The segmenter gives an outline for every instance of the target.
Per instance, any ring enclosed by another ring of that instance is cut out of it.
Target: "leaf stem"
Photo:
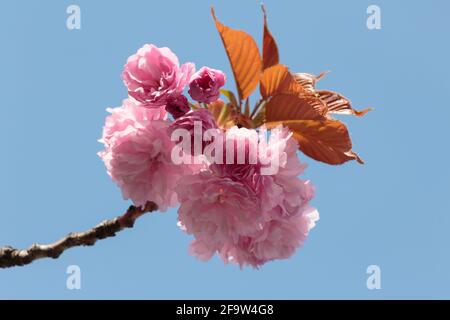
[[[263,103],[267,101],[266,100],[262,98],[256,103],[256,104],[250,116],[250,118],[253,118]]]

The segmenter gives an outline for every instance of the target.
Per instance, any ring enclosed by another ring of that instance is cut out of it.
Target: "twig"
[[[148,202],[143,208],[132,206],[122,215],[111,220],[104,221],[95,227],[87,231],[78,233],[70,233],[65,237],[53,243],[44,245],[40,244],[34,244],[26,250],[17,249],[7,246],[0,248],[0,268],[6,268],[27,265],[38,259],[45,258],[51,258],[56,259],[67,249],[78,246],[91,246],[95,244],[97,240],[115,236],[117,233],[126,228],[132,228],[135,222],[139,217],[148,212],[156,211],[158,208],[156,204],[152,202]]]

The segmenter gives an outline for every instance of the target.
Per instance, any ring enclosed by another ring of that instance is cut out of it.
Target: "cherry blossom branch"
[[[27,249],[23,250],[17,249],[7,246],[0,248],[0,268],[6,268],[18,266],[23,266],[29,264],[38,259],[45,258],[51,258],[56,259],[67,249],[78,246],[91,246],[95,244],[97,240],[113,237],[119,232],[127,228],[132,228],[136,220],[145,213],[156,211],[158,208],[156,204],[152,202],[148,202],[143,208],[139,207],[131,206],[128,209],[123,215],[110,220],[105,220],[95,227],[87,231],[78,233],[70,233],[65,237],[51,244],[34,244]]]

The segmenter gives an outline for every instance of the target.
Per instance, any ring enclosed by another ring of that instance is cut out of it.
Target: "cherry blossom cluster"
[[[100,141],[105,146],[99,155],[104,162],[108,173],[121,190],[124,198],[129,199],[137,206],[142,206],[150,201],[156,203],[161,211],[178,206],[178,224],[181,230],[194,237],[189,250],[191,254],[202,260],[209,260],[215,253],[225,262],[237,263],[242,267],[248,265],[256,268],[271,260],[288,258],[303,244],[310,230],[319,218],[318,213],[310,204],[314,196],[314,189],[310,182],[299,178],[306,166],[300,162],[297,154],[298,144],[288,129],[280,126],[269,131],[263,126],[257,129],[234,126],[222,127],[210,107],[224,104],[219,96],[227,78],[222,71],[203,66],[197,72],[193,63],[180,64],[176,55],[168,48],[150,44],[144,46],[127,60],[121,75],[129,94],[120,107],[109,109]],[[277,167],[267,175],[267,170],[275,156]],[[174,161],[174,154],[182,157],[193,161]],[[182,139],[185,144],[187,134],[189,147],[179,148]],[[209,139],[204,139],[205,132],[210,132]],[[185,133],[184,139],[179,134],[180,130]]]

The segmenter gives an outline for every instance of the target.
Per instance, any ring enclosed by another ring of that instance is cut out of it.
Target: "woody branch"
[[[22,250],[6,246],[0,249],[0,268],[6,268],[18,266],[23,266],[31,263],[36,260],[44,258],[51,258],[56,259],[65,251],[70,248],[78,246],[92,246],[99,240],[115,236],[116,234],[124,229],[133,227],[136,220],[145,213],[156,211],[158,208],[156,204],[152,202],[149,202],[143,207],[130,206],[124,214],[113,219],[104,221],[95,227],[84,232],[74,233],[70,233],[65,237],[51,244],[34,244],[27,249]]]

